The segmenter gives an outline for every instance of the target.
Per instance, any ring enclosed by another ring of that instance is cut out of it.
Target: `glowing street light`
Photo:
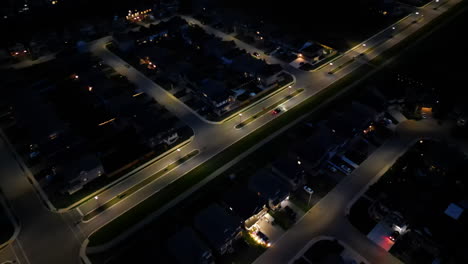
[[[98,200],[98,196],[95,196],[94,199],[97,200]]]
[[[238,122],[242,123],[242,113],[239,113],[239,119],[240,121]]]

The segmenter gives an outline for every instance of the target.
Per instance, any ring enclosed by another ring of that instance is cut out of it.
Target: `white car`
[[[334,167],[330,165],[329,164],[328,168],[330,171],[334,173],[337,172],[337,169]]]
[[[348,173],[351,173],[351,169],[343,164],[340,166],[340,167]]]
[[[314,192],[310,187],[306,186],[303,187],[303,188],[306,192],[310,194],[310,195],[314,193]]]

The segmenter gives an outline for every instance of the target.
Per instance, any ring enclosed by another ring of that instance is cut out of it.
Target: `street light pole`
[[[239,113],[239,124],[243,123],[242,122],[242,113]]]
[[[309,193],[309,197],[307,205],[309,207],[312,193]]]

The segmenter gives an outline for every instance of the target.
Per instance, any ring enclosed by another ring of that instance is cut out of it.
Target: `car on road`
[[[256,58],[260,58],[260,54],[258,52],[254,52],[253,51],[252,56]]]
[[[339,167],[348,173],[351,173],[352,170],[348,167],[345,165],[343,164]]]
[[[276,115],[282,112],[282,109],[281,108],[278,108],[274,109],[271,113],[272,115]]]
[[[303,188],[307,193],[312,194],[315,192],[309,187],[305,185]]]
[[[331,75],[334,73],[331,71],[329,71],[328,74]]]

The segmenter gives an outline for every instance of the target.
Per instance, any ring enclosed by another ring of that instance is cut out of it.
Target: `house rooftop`
[[[168,248],[170,252],[176,259],[180,264],[197,264],[212,263],[208,260],[211,259],[211,251],[207,245],[197,236],[193,229],[188,227],[184,227],[168,239]]]
[[[266,65],[266,63],[262,60],[257,59],[253,58],[250,54],[243,54],[243,55],[236,57],[233,61],[231,65],[232,69],[235,71],[243,73],[245,72],[255,74],[260,74],[264,69]]]
[[[444,213],[452,218],[456,220],[458,220],[464,211],[465,210],[461,207],[453,203],[451,203],[445,211]]]
[[[221,248],[225,244],[232,239],[237,232],[241,225],[241,219],[236,216],[228,214],[223,208],[216,204],[212,204],[197,214],[194,219],[194,225],[197,230],[210,242],[210,245],[217,249]]]
[[[298,177],[304,173],[304,171],[303,167],[299,164],[298,165],[298,160],[293,159],[288,155],[284,155],[278,158],[277,158],[275,162],[273,163],[273,167],[279,171],[284,176],[293,180],[297,179]]]
[[[216,102],[221,102],[227,99],[230,95],[229,90],[228,90],[223,82],[211,79],[205,79],[201,81],[200,92],[201,92],[208,98]]]
[[[231,210],[239,216],[244,220],[249,218],[260,211],[266,203],[266,200],[244,187],[238,187],[230,190],[223,195],[222,201],[227,207],[227,208]]]
[[[257,193],[257,194],[265,199],[270,200],[275,204],[279,203],[288,195],[289,191],[287,187],[286,188],[287,184],[277,177],[270,171],[266,169],[261,169],[249,178],[249,189]]]

